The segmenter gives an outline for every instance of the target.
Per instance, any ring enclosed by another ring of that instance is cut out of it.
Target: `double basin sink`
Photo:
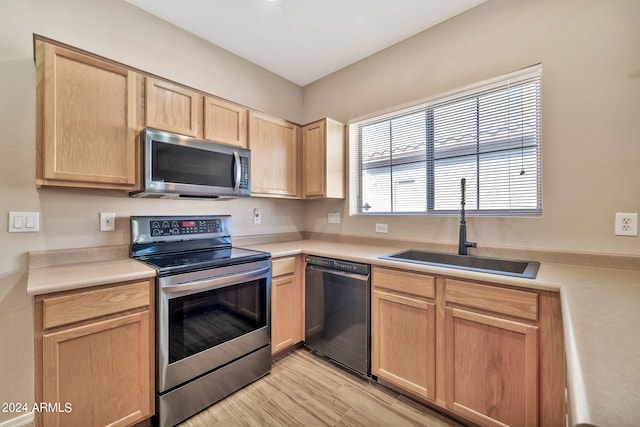
[[[532,261],[510,260],[505,259],[452,254],[448,253],[432,252],[417,250],[412,249],[379,257],[388,260],[413,263],[458,269],[523,278],[535,279],[540,265],[539,262]]]

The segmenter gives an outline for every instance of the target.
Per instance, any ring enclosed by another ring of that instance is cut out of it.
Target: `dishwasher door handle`
[[[310,264],[307,264],[306,269],[316,271],[327,273],[358,280],[367,280],[368,275],[357,274],[353,273],[346,272],[339,270],[332,269],[319,266]]]

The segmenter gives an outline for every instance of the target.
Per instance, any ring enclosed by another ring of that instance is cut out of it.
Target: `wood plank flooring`
[[[249,427],[278,426],[352,426],[357,427],[386,426],[401,427],[406,426],[457,427],[461,425],[391,390],[347,372],[305,349],[299,349],[274,362],[271,373],[182,423],[179,427],[245,426]]]

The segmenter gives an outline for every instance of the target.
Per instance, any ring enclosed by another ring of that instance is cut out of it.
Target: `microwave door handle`
[[[235,177],[234,192],[238,193],[239,189],[241,180],[241,166],[240,159],[238,151],[234,151],[233,153],[234,157],[234,171]]]

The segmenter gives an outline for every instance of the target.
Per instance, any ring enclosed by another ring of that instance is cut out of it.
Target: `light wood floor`
[[[271,373],[182,423],[179,427],[247,426],[364,426],[394,426],[460,427],[462,426],[395,392],[347,372],[305,349],[300,349],[274,362]]]

